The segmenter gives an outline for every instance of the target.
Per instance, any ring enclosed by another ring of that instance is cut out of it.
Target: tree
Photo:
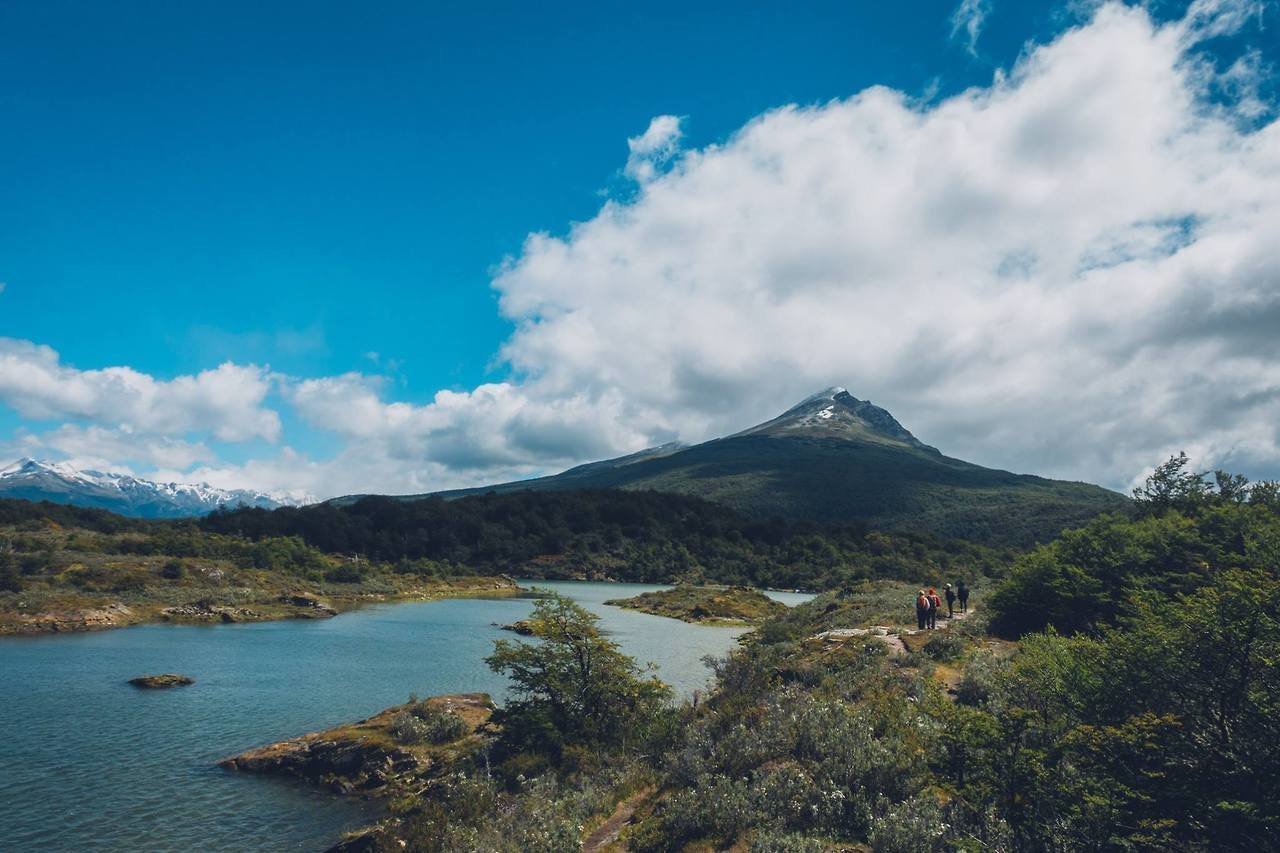
[[[1218,496],[1222,501],[1237,503],[1243,503],[1248,500],[1250,491],[1249,479],[1243,475],[1233,474],[1219,469],[1214,471],[1215,483]]]
[[[596,629],[597,617],[563,596],[555,595],[536,601],[530,621],[531,635],[541,642],[498,641],[486,662],[493,671],[510,676],[514,697],[498,716],[509,746],[557,754],[567,744],[620,744],[658,711],[670,694],[669,687],[642,669]]]
[[[0,551],[0,591],[20,592],[22,587],[20,574],[18,570],[17,563],[12,553],[8,551]]]
[[[1134,499],[1140,506],[1159,513],[1169,509],[1190,510],[1204,503],[1212,491],[1205,474],[1188,471],[1189,458],[1184,451],[1155,468],[1143,485],[1132,490]]]

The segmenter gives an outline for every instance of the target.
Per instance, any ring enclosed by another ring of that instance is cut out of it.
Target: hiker
[[[945,594],[948,610],[948,619],[954,618],[954,606],[956,599],[956,594],[949,582],[945,586]]]
[[[931,603],[931,607],[929,613],[929,629],[937,629],[937,615],[942,603],[941,599],[938,595],[935,588],[929,588],[928,596]]]
[[[925,589],[919,589],[918,595],[916,603],[918,627],[921,631],[926,628],[928,624],[930,612],[932,608],[932,603]]]
[[[960,580],[958,583],[958,598],[962,614],[963,613],[967,612],[967,604],[969,596],[969,591],[964,580]]]

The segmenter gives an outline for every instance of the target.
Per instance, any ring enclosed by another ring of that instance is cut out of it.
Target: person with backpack
[[[954,618],[954,606],[956,599],[956,594],[949,582],[945,586],[945,594],[948,610],[948,619]]]
[[[931,603],[931,607],[929,613],[929,629],[937,629],[937,616],[942,604],[941,599],[937,593],[935,588],[930,588],[928,595]]]
[[[969,591],[964,580],[963,579],[958,582],[958,598],[961,610],[962,613],[967,612],[967,604],[969,596]]]
[[[927,627],[932,604],[929,597],[924,589],[920,589],[916,601],[918,627],[921,631]]]

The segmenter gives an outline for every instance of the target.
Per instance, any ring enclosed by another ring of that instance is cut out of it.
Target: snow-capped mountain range
[[[0,497],[37,500],[105,509],[125,515],[148,518],[172,518],[204,515],[222,506],[250,506],[270,509],[286,505],[297,505],[314,501],[293,499],[285,495],[248,490],[222,489],[203,483],[159,483],[124,474],[79,469],[65,463],[28,459],[23,459],[0,470]]]

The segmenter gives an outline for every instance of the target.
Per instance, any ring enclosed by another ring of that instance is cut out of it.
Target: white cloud
[[[1203,99],[1203,69],[1187,52],[1201,37],[1223,31],[1234,4],[1198,4],[1188,21],[1157,27],[1143,9],[1103,5],[1091,21],[1036,49],[991,84],[926,107],[883,87],[822,106],[779,108],[756,119],[724,144],[686,153],[628,204],[611,203],[563,238],[535,234],[496,280],[504,313],[519,326],[503,352],[525,381],[520,391],[534,401],[625,392],[621,415],[635,432],[704,438],[762,419],[813,388],[837,382],[891,407],[922,438],[958,456],[1005,467],[1122,484],[1161,454],[1197,442],[1210,462],[1227,454],[1263,467],[1280,458],[1280,126],[1273,122],[1250,131]]]
[[[86,427],[65,423],[59,428],[39,434],[23,432],[0,449],[0,460],[6,461],[16,457],[57,458],[78,468],[123,473],[137,473],[141,469],[156,468],[186,469],[196,464],[216,460],[216,455],[205,444],[161,436],[136,434],[127,429],[113,429],[96,426]]]
[[[1190,44],[1236,33],[1252,19],[1261,21],[1265,5],[1264,0],[1195,0],[1189,6],[1183,20],[1174,27],[1181,32],[1186,43]]]
[[[441,391],[426,405],[391,401],[387,381],[357,373],[285,383],[284,394],[304,420],[340,435],[346,445],[333,459],[317,461],[286,447],[277,457],[234,466],[211,463],[186,476],[220,485],[311,491],[321,496],[362,491],[418,492],[522,476],[671,440],[701,441],[765,419],[817,388],[838,383],[889,408],[922,440],[982,464],[1122,486],[1167,454],[1185,448],[1206,464],[1274,475],[1280,468],[1280,126],[1257,98],[1265,68],[1254,58],[1217,75],[1192,54],[1195,44],[1244,24],[1257,4],[1198,0],[1183,21],[1157,26],[1143,9],[1108,4],[1048,45],[1028,48],[1016,66],[984,86],[929,105],[881,86],[820,106],[785,106],[758,117],[721,144],[682,152],[679,118],[661,115],[633,140],[624,173],[638,184],[632,201],[613,201],[562,237],[535,233],[494,278],[503,314],[517,326],[500,353],[512,377],[465,392]],[[30,417],[83,417],[107,427],[171,433],[203,420],[224,436],[276,436],[280,422],[261,404],[270,378],[257,368],[230,365],[165,384],[129,370],[77,371],[59,365],[53,351],[10,341],[0,346],[0,396]],[[204,384],[224,389],[208,405]]]
[[[0,400],[32,420],[77,419],[147,434],[174,435],[193,431],[208,432],[225,441],[242,441],[259,437],[273,442],[279,437],[281,426],[278,413],[262,405],[271,388],[271,377],[264,368],[224,363],[216,368],[163,381],[128,367],[81,370],[62,364],[56,350],[17,339],[0,338]]]
[[[626,176],[640,183],[646,183],[658,175],[661,168],[672,160],[679,153],[679,147],[683,134],[680,117],[669,115],[662,115],[653,118],[643,135],[628,138],[629,156],[623,172]]]
[[[990,0],[962,0],[952,14],[951,20],[952,28],[951,35],[953,39],[963,34],[966,50],[972,55],[976,56],[977,43],[990,10],[991,5]]]
[[[613,392],[599,395],[567,394],[536,401],[510,382],[483,385],[470,392],[440,391],[429,405],[382,401],[383,380],[359,374],[300,381],[291,391],[292,404],[309,422],[364,445],[366,454],[375,446],[382,455],[403,465],[431,465],[460,474],[491,475],[499,471],[534,472],[548,465],[563,464],[608,453],[618,447],[645,443],[648,434],[626,428],[621,396]]]

